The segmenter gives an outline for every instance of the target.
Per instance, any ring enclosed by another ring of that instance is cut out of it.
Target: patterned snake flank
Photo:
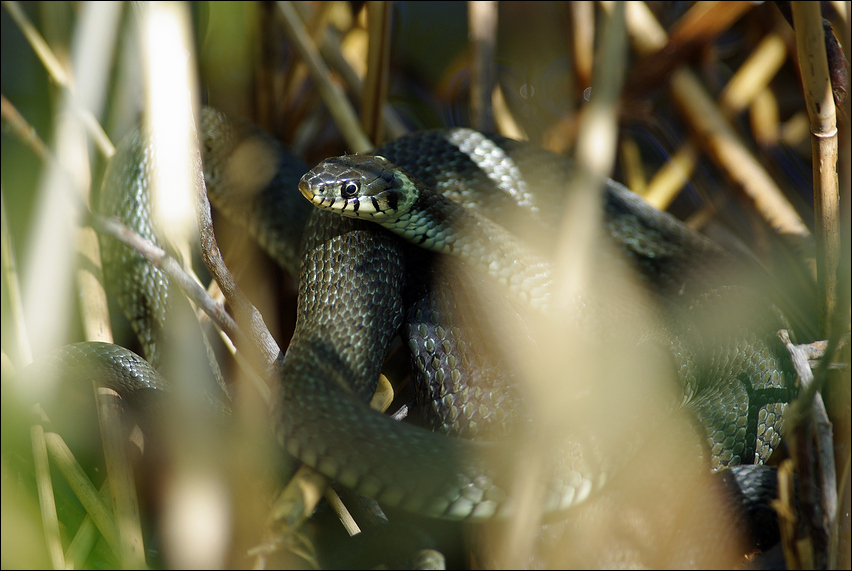
[[[201,126],[205,137],[205,176],[211,201],[228,216],[245,225],[286,269],[301,268],[296,329],[279,372],[272,413],[275,432],[283,448],[320,472],[363,495],[425,515],[454,519],[481,519],[511,515],[518,507],[512,492],[514,467],[524,458],[514,439],[502,444],[452,438],[380,415],[367,406],[392,340],[401,333],[412,354],[414,374],[423,385],[421,403],[444,414],[444,432],[461,433],[470,422],[485,424],[505,414],[513,400],[489,385],[467,390],[465,374],[479,375],[485,366],[463,352],[472,343],[454,334],[466,325],[442,309],[441,294],[413,278],[412,261],[423,253],[374,223],[315,209],[295,191],[306,170],[267,135],[247,124],[206,108]],[[720,268],[733,262],[721,249],[672,218],[645,205],[622,186],[609,182],[604,203],[604,225],[600,239],[613,245],[617,255],[601,254],[605,264],[631,271],[661,312],[663,325],[649,336],[665,350],[681,383],[677,390],[705,434],[713,468],[763,462],[778,443],[793,382],[782,345],[775,336],[777,318],[766,302],[735,283]],[[472,216],[460,207],[463,232],[479,227],[484,239],[499,228],[503,251],[487,248],[484,241],[467,249],[449,233],[454,226],[429,226],[418,240],[440,251],[456,251],[495,274],[518,298],[530,291],[530,304],[546,309],[550,283],[548,264],[529,253],[542,244],[513,225],[520,219],[553,229],[573,170],[568,161],[529,145],[464,129],[419,132],[382,146],[375,152],[405,171],[392,170],[380,160],[349,156],[348,161],[362,162],[379,173],[360,187],[378,183],[432,189],[433,203],[478,203],[490,217]],[[571,434],[562,443],[567,453],[553,476],[542,480],[544,510],[553,511],[574,507],[608,479],[617,461],[594,447],[595,435]],[[145,140],[136,136],[120,147],[106,178],[146,193],[151,177],[143,160]],[[231,155],[244,148],[256,149],[269,176],[252,188],[229,163]],[[736,335],[711,324],[710,317],[740,313],[753,318],[754,327]],[[354,203],[349,195],[349,210],[376,218],[383,204],[379,199]],[[412,216],[394,230],[405,235]],[[339,171],[326,182],[338,182]]]

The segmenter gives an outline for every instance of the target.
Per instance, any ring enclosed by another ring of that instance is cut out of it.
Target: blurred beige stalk
[[[726,515],[718,510],[721,501],[700,451],[703,438],[679,408],[683,398],[669,355],[656,346],[661,332],[656,309],[625,264],[606,262],[620,257],[617,252],[606,252],[600,207],[603,178],[611,174],[617,137],[615,105],[620,89],[626,37],[621,4],[616,2],[597,54],[591,101],[583,111],[578,139],[577,176],[564,191],[567,197],[556,257],[559,308],[552,315],[518,314],[504,306],[494,329],[500,331],[496,351],[505,356],[519,378],[531,424],[522,441],[512,443],[520,449],[511,492],[519,498],[519,512],[508,521],[484,525],[476,552],[477,563],[487,568],[559,568],[598,565],[604,567],[639,564],[651,567],[672,567],[692,560],[705,567],[730,567],[738,563],[743,551]],[[543,514],[541,484],[552,472],[578,463],[591,471],[593,489],[587,499],[555,517]],[[488,292],[479,284],[470,288],[481,305],[471,311],[479,315],[494,315],[500,288]],[[539,227],[529,232],[553,232]],[[703,535],[711,529],[710,541]]]
[[[152,3],[140,7],[142,20],[143,56],[147,102],[146,120],[151,132],[153,165],[152,198],[156,224],[168,242],[180,253],[185,267],[191,271],[191,244],[199,243],[194,204],[197,185],[204,185],[193,110],[200,110],[195,89],[197,82],[188,5],[181,3]],[[169,415],[169,454],[174,467],[164,485],[163,542],[171,566],[222,568],[232,540],[230,536],[231,500],[225,481],[223,447],[214,439],[216,434],[203,399],[196,397],[206,392],[210,371],[195,371],[192,364],[202,362],[203,357],[189,357],[193,345],[188,342],[168,346],[164,357],[175,377],[172,405],[179,414]],[[185,340],[198,327],[188,322],[168,323],[175,340]]]

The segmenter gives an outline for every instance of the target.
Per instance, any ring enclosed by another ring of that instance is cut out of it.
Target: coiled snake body
[[[381,416],[364,404],[373,391],[391,340],[404,328],[426,406],[437,410],[442,431],[467,435],[508,417],[517,423],[517,389],[502,381],[469,389],[465,375],[479,375],[490,366],[467,356],[462,331],[478,318],[459,318],[440,306],[446,296],[412,279],[416,248],[374,224],[313,209],[295,192],[303,171],[262,132],[211,110],[205,110],[202,129],[206,136],[205,173],[212,201],[247,226],[287,269],[301,268],[296,330],[281,367],[273,412],[276,433],[285,450],[356,492],[405,509],[436,517],[480,519],[511,514],[516,508],[510,476],[520,455],[512,446],[450,438]],[[655,331],[670,354],[682,385],[679,389],[706,433],[714,467],[764,462],[778,442],[784,411],[793,391],[793,381],[783,348],[774,336],[779,325],[769,304],[729,281],[723,268],[733,262],[717,247],[667,215],[655,211],[613,182],[605,194],[603,238],[620,250],[611,263],[628,266],[660,305],[664,326]],[[405,171],[381,171],[377,179],[393,185],[401,176],[437,193],[437,202],[477,203],[491,215],[474,247],[467,248],[459,237],[449,249],[467,251],[466,257],[488,270],[501,265],[490,246],[511,244],[497,275],[521,299],[545,309],[552,285],[545,258],[526,255],[543,244],[540,235],[531,235],[528,228],[543,224],[554,229],[573,169],[566,160],[531,146],[461,128],[417,133],[382,146],[375,152]],[[567,436],[566,454],[554,476],[545,477],[544,509],[569,509],[606,481],[616,460],[600,455],[587,435]],[[709,322],[710,315],[738,313],[748,306],[755,328],[732,333]],[[263,154],[251,170],[256,189],[227,163],[231,154],[257,148]],[[132,153],[116,155],[111,170],[146,187],[148,172],[135,166]],[[417,240],[428,245],[446,237],[450,227],[430,227]],[[513,237],[489,242],[490,230],[520,235],[530,247]],[[361,200],[358,211],[379,210],[377,202]],[[519,226],[518,208],[530,225]]]

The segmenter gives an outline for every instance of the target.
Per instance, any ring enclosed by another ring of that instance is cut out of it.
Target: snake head
[[[301,193],[316,206],[348,217],[381,220],[393,219],[408,211],[419,195],[417,187],[403,171],[381,156],[361,155],[347,155],[327,159],[321,162],[301,178],[298,186]]]

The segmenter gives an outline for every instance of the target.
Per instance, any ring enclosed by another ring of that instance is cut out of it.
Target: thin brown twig
[[[50,76],[58,86],[64,90],[66,95],[73,99],[74,93],[73,79],[66,71],[38,31],[17,3],[12,1],[4,1],[2,3],[22,32]],[[91,137],[106,158],[111,157],[115,151],[114,147],[98,121],[89,110],[75,105],[74,109]]]
[[[368,38],[367,71],[364,83],[364,89],[361,104],[361,121],[367,135],[376,146],[384,141],[384,119],[383,110],[386,104],[389,77],[390,37],[390,2],[380,1],[369,1],[366,6],[368,17]]]
[[[237,321],[249,331],[250,346],[260,354],[267,369],[281,357],[281,350],[266,325],[261,314],[240,289],[226,265],[219,249],[213,228],[211,209],[204,184],[199,184],[196,199],[196,211],[203,262],[219,286],[226,300],[231,304]],[[233,340],[238,338],[229,334]],[[205,297],[210,297],[205,290]]]
[[[363,97],[363,82],[342,53],[339,34],[334,28],[328,27],[320,45],[320,51],[323,58],[328,64],[341,78],[346,85],[348,90],[356,102],[360,102]],[[385,100],[382,110],[385,131],[388,138],[394,139],[402,136],[409,131],[393,107]]]
[[[39,157],[43,162],[47,163],[53,160],[52,156],[47,146],[35,130],[17,110],[13,104],[4,95],[0,95],[0,113],[5,124],[9,126],[11,131],[17,135],[19,139]]]
[[[288,35],[298,50],[302,58],[308,66],[310,74],[323,100],[350,148],[354,152],[366,152],[373,148],[373,145],[362,129],[356,114],[341,88],[329,79],[329,71],[322,59],[317,48],[313,43],[303,24],[291,2],[283,1],[277,3],[284,17],[285,28]]]
[[[333,3],[324,2],[316,4],[315,8],[312,13],[308,2],[298,1],[292,4],[298,14],[309,36],[315,45],[321,45],[327,33],[327,24]],[[301,89],[307,75],[307,64],[303,61],[296,61],[294,65],[289,66],[281,79],[280,84],[287,87],[286,97],[282,97],[281,107],[291,108]]]
[[[343,54],[341,47],[340,32],[332,26],[325,25],[322,34],[315,37],[322,58],[339,77],[356,104],[361,105],[364,89],[364,82]],[[382,109],[383,127],[388,138],[394,139],[402,136],[408,132],[400,117],[391,105],[385,100]],[[309,18],[308,7],[304,2],[292,3],[304,22]],[[291,144],[291,150],[296,151],[300,146]],[[327,5],[320,3],[320,7]]]
[[[70,83],[69,77],[64,68],[54,54],[38,31],[20,7],[17,2],[9,1],[4,1],[2,3],[31,46],[52,79],[59,85],[63,87],[68,87]]]
[[[687,140],[652,177],[648,183],[642,198],[657,209],[664,210],[668,207],[689,179],[695,168],[698,158],[698,150],[694,142]]]
[[[214,323],[239,343],[248,343],[245,335],[234,320],[221,305],[212,300],[203,287],[185,272],[182,266],[164,250],[155,245],[121,223],[113,219],[104,217],[95,213],[88,213],[88,222],[99,232],[108,235],[143,255],[147,261],[163,271],[180,287],[182,291],[208,315]]]

